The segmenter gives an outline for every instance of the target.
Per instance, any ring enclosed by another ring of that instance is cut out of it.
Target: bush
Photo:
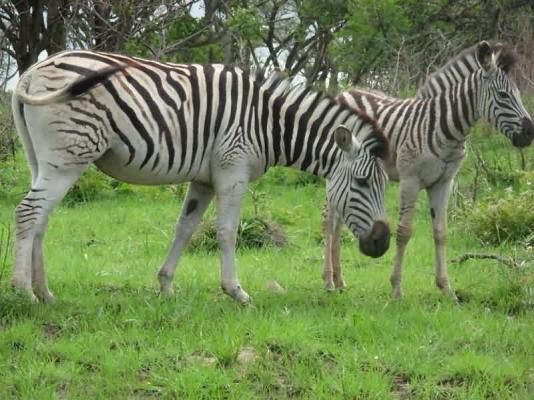
[[[0,162],[14,157],[16,146],[16,134],[11,113],[10,103],[7,95],[0,93]]]
[[[313,174],[296,169],[281,167],[275,167],[270,169],[267,173],[256,185],[262,187],[272,184],[299,187],[310,185],[316,186],[320,186],[324,185],[324,179]]]
[[[460,216],[465,229],[475,235],[483,244],[494,245],[499,245],[505,243],[520,243],[527,247],[534,246],[534,189],[515,195],[511,190],[507,190],[503,197],[494,197],[484,201],[473,207],[467,207]]]
[[[281,248],[287,246],[287,238],[281,227],[271,221],[258,217],[250,217],[241,219],[238,229],[237,244],[237,248],[244,249],[249,249],[269,247],[277,247]],[[213,219],[203,223],[195,234],[188,245],[188,249],[193,252],[203,251],[208,252],[214,252],[219,250],[219,245],[217,239],[217,234],[216,225]]]
[[[92,165],[75,184],[71,188],[64,199],[64,204],[68,206],[74,206],[77,204],[93,201],[103,194],[103,193],[120,187],[121,183],[108,177],[99,171]]]
[[[0,225],[0,284],[2,284],[3,280],[7,277],[8,273],[8,263],[12,260],[11,250],[12,252],[13,239],[11,233],[11,227],[8,225]]]

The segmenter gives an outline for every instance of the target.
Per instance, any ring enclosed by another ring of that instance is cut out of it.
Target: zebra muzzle
[[[525,147],[530,145],[534,139],[534,123],[531,119],[527,118],[523,118],[522,125],[522,132],[513,136],[512,141],[513,146],[518,147]]]
[[[390,231],[388,223],[383,221],[376,221],[373,225],[371,232],[366,238],[360,238],[359,244],[360,250],[363,254],[371,257],[376,258],[381,256],[388,250],[390,241]]]

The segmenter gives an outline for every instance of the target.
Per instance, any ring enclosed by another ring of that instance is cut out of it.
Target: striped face
[[[479,60],[483,68],[481,95],[479,103],[479,113],[498,130],[510,139],[515,147],[521,147],[528,146],[534,139],[534,124],[529,114],[526,110],[522,102],[518,88],[510,79],[507,72],[509,66],[503,65],[500,61],[499,52],[495,53],[489,52],[479,47]]]
[[[390,231],[384,201],[385,188],[388,180],[381,158],[377,156],[376,145],[372,139],[367,139],[361,145],[347,128],[340,126],[335,133],[335,141],[342,151],[340,163],[327,182],[327,194],[330,204],[334,206],[354,235],[359,238],[360,250],[365,254],[372,257],[378,257],[384,254],[389,246]]]

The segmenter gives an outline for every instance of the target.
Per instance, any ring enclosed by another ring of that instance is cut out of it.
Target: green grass
[[[241,282],[253,299],[253,306],[243,308],[220,292],[218,255],[186,252],[175,276],[176,292],[172,298],[158,298],[155,276],[173,237],[174,222],[181,204],[170,190],[140,188],[125,194],[110,191],[91,203],[59,207],[51,218],[45,244],[45,256],[50,287],[58,299],[54,306],[32,305],[9,288],[8,279],[13,258],[9,258],[0,285],[0,398],[45,399],[125,398],[230,399],[296,398],[313,399],[530,399],[534,392],[534,279],[532,265],[515,271],[491,261],[472,261],[449,267],[451,282],[463,301],[456,307],[434,287],[434,249],[426,196],[421,192],[413,238],[407,250],[404,279],[405,297],[400,301],[390,300],[389,276],[395,246],[379,259],[369,259],[358,253],[355,240],[346,240],[341,254],[349,290],[327,294],[322,288],[321,208],[325,189],[320,185],[276,185],[284,177],[276,169],[254,186],[255,193],[263,193],[254,205],[287,230],[289,247],[240,251],[238,257]],[[470,252],[493,252],[512,256],[520,250],[509,245],[486,249],[452,222],[450,228],[449,259]],[[0,201],[0,222],[6,224],[25,189],[26,172]],[[392,222],[396,220],[398,185],[391,184],[386,197]],[[241,350],[252,346],[257,357],[250,363],[239,362]],[[267,290],[267,282],[274,279],[286,289],[282,294]],[[461,183],[467,187],[473,165],[468,160]],[[248,195],[243,214],[252,216],[255,207]]]

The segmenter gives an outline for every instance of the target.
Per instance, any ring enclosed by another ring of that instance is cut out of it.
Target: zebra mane
[[[368,95],[375,97],[384,98],[390,98],[391,96],[379,90],[364,87],[358,86],[356,86],[349,89],[348,88],[348,92],[355,93],[355,94]]]
[[[442,67],[428,76],[424,84],[417,92],[417,97],[428,97],[439,92],[443,85],[439,83],[446,75],[446,79],[454,85],[459,82],[478,69],[483,68],[477,56],[478,44],[465,49],[456,56],[451,59]],[[505,43],[497,43],[490,46],[491,54],[495,61],[496,66],[508,74],[517,62],[518,57],[512,45]]]

